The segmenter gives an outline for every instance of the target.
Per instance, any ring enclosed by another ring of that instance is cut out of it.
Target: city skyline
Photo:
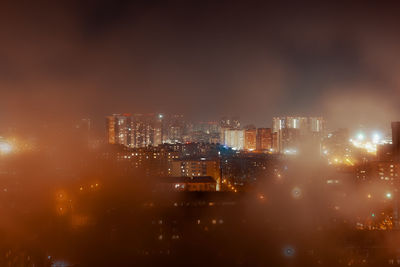
[[[116,0],[63,0],[13,1],[5,0],[0,3],[0,267],[93,267],[164,266],[383,267],[400,266],[400,78],[400,1],[342,1],[182,0],[144,1]]]

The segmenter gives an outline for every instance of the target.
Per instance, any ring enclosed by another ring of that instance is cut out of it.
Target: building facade
[[[257,129],[256,146],[256,150],[261,151],[271,151],[272,147],[273,149],[272,142],[272,132],[271,128],[259,128]]]

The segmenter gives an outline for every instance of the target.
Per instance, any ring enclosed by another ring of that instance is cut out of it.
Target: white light
[[[0,145],[0,153],[3,154],[7,154],[11,152],[12,152],[13,148],[12,147],[9,143],[3,142],[1,142]]]
[[[374,133],[372,137],[372,140],[374,144],[379,143],[381,139],[381,135],[378,133]]]
[[[285,149],[284,152],[284,154],[291,155],[296,155],[297,154],[297,150],[295,149]]]
[[[357,136],[357,139],[360,140],[364,140],[365,137],[363,133],[359,133]]]

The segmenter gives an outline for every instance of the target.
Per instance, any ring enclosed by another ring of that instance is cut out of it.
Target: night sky
[[[394,5],[396,1],[383,1],[379,4],[365,1],[350,2],[341,0],[341,6],[324,1],[303,3],[299,1],[282,1],[278,4],[266,1],[109,1],[2,1],[0,5],[0,90],[1,94],[0,117],[0,128],[12,124],[18,125],[39,122],[84,117],[92,117],[100,123],[106,114],[123,112],[142,113],[153,112],[182,113],[194,119],[218,119],[223,115],[239,115],[244,122],[268,127],[274,115],[324,115],[333,127],[364,124],[389,126],[390,119],[400,119],[400,51],[400,7]]]

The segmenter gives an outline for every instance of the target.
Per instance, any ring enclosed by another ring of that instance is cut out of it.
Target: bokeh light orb
[[[302,190],[298,187],[294,187],[291,192],[292,197],[295,199],[300,199],[302,196]]]
[[[290,258],[294,257],[296,252],[294,248],[291,246],[287,246],[283,248],[283,254],[286,258]]]

